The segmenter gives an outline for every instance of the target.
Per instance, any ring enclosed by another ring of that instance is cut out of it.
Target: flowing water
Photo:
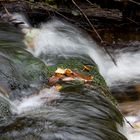
[[[100,72],[105,79],[110,89],[116,88],[118,85],[123,87],[129,84],[140,84],[140,42],[138,41],[128,43],[128,48],[125,48],[116,50],[112,50],[112,54],[118,66],[116,66],[102,48],[96,44],[96,42],[91,39],[90,36],[85,33],[79,29],[67,23],[56,19],[43,24],[38,28],[32,28],[29,24],[29,27],[33,29],[30,32],[25,38],[31,37],[32,42],[24,40],[24,37],[21,32],[17,31],[18,29],[3,23],[0,24],[0,46],[7,44],[7,45],[25,47],[24,43],[28,46],[26,50],[32,53],[35,57],[39,57],[47,65],[51,63],[50,57],[48,60],[48,55],[68,57],[82,55],[88,55],[98,66]],[[9,138],[7,139],[17,138],[24,135],[24,139],[53,139],[52,137],[60,139],[67,138],[67,140],[70,136],[72,140],[81,140],[93,138],[98,139],[98,135],[91,135],[91,133],[89,132],[96,131],[95,125],[94,127],[91,122],[94,120],[90,119],[95,115],[96,117],[97,110],[92,106],[93,101],[96,102],[92,95],[87,91],[87,93],[82,95],[75,94],[68,94],[64,95],[59,93],[54,87],[50,88],[46,88],[39,91],[39,94],[32,96],[28,98],[24,98],[20,100],[9,101],[13,105],[12,110],[14,113],[19,115],[18,118],[10,118],[11,121],[6,122],[2,123],[1,128],[4,126],[4,134],[1,139],[3,140]],[[132,136],[132,140],[136,140],[140,137],[137,132],[134,139]],[[64,131],[66,128],[67,130],[69,126],[71,126],[71,130]],[[83,128],[82,124],[86,125],[87,130]],[[103,114],[100,112],[98,112],[102,118]],[[78,126],[75,131],[74,126]],[[83,101],[86,104],[83,107]],[[77,135],[75,137],[74,135],[76,131]],[[134,46],[138,46],[136,50]],[[14,127],[13,131],[10,130]],[[27,120],[28,124],[25,124]],[[98,128],[98,122],[96,125]],[[136,139],[136,135],[139,137]],[[103,112],[104,108],[101,109]],[[75,115],[77,117],[72,117]],[[128,128],[131,129],[129,125]],[[103,128],[104,132],[106,130]],[[28,26],[28,23],[25,25]],[[58,128],[61,126],[61,129]],[[24,129],[20,128],[24,127]],[[99,137],[103,137],[102,135]],[[30,130],[33,129],[34,131]]]

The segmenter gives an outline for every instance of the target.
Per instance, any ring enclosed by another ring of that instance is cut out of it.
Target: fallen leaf
[[[93,80],[93,76],[89,75],[85,75],[81,73],[75,72],[70,69],[67,69],[57,68],[57,70],[56,70],[54,75],[49,79],[49,83],[51,84],[55,84],[56,83],[61,79],[66,82],[67,81],[79,80],[80,81],[88,82]]]
[[[62,88],[62,86],[58,84],[55,86],[55,87],[57,91],[60,91]]]
[[[65,69],[65,75],[68,76],[72,76],[73,73],[72,70],[69,69]]]
[[[50,84],[54,84],[60,80],[63,76],[64,75],[60,75],[58,76],[59,75],[55,75],[49,78],[49,82]]]
[[[93,80],[93,76],[89,75],[86,75],[79,73],[76,72],[74,73],[75,77],[78,77],[85,80],[89,81]]]
[[[56,68],[58,69],[54,72],[60,74],[65,74],[65,69],[60,68]]]

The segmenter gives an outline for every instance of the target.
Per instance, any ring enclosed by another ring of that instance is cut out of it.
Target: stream
[[[128,47],[110,50],[116,62],[117,66],[116,67],[106,52],[86,33],[80,29],[66,22],[54,19],[45,23],[41,24],[39,28],[32,28],[24,18],[21,15],[19,19],[24,21],[32,30],[25,37],[21,30],[7,23],[3,22],[0,23],[0,79],[0,91],[2,99],[1,103],[4,101],[10,108],[9,112],[13,114],[0,119],[0,140],[14,140],[18,139],[25,140],[53,140],[57,139],[64,140],[112,140],[115,136],[117,140],[125,140],[121,133],[117,132],[116,128],[112,121],[112,117],[117,123],[121,122],[120,114],[116,111],[114,107],[110,107],[110,103],[105,98],[98,94],[98,90],[92,90],[85,87],[81,88],[80,84],[75,83],[75,85],[71,84],[66,85],[66,88],[61,92],[57,90],[54,86],[51,87],[47,85],[48,81],[48,76],[49,74],[46,67],[53,66],[60,63],[65,59],[67,60],[75,58],[79,60],[79,57],[82,63],[90,65],[98,64],[99,71],[105,80],[109,88],[116,97],[119,92],[126,93],[127,87],[132,86],[137,88],[137,94],[140,93],[140,40],[131,40],[122,42]],[[137,129],[132,129],[126,122],[126,126],[124,134],[128,137],[128,140],[138,140],[140,137],[140,115],[139,96],[133,101],[121,101],[120,105],[120,109],[124,114],[130,123],[137,126]],[[113,110],[115,113],[110,116],[105,114],[110,114]],[[73,64],[81,65],[76,62],[72,61]],[[112,128],[108,131],[106,127]],[[118,118],[114,118],[117,116],[118,114]],[[136,91],[134,90],[131,94]]]

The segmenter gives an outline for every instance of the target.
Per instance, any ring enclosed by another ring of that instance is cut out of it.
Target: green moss
[[[89,87],[97,90],[107,98],[114,104],[116,105],[116,101],[109,91],[109,90],[106,83],[104,79],[100,74],[97,66],[94,62],[89,59],[91,58],[86,58],[86,55],[85,58],[72,57],[67,59],[62,57],[56,58],[55,57],[55,61],[54,65],[48,66],[48,70],[50,71],[50,76],[53,75],[57,68],[68,69],[72,69],[70,70],[75,71],[82,74],[86,76],[93,76],[93,81],[88,83],[88,84],[92,86]],[[59,81],[57,82],[63,86],[62,90],[66,91],[64,92],[71,90],[77,90],[86,84],[82,81],[76,80],[75,78],[75,81],[65,82]],[[84,70],[84,66],[90,67],[90,70]]]
[[[38,88],[44,83],[48,84],[47,83],[48,75],[48,71],[47,67],[40,59],[36,58],[28,52],[21,48],[17,47],[0,47],[0,66],[1,64],[0,71],[0,83],[4,83],[2,82],[5,81],[5,87],[9,87],[10,86],[14,87],[14,89],[19,88],[22,90],[23,87],[30,87],[30,85],[35,84]]]

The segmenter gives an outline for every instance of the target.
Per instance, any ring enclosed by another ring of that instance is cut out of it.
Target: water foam
[[[127,84],[132,81],[136,83],[140,83],[140,50],[138,51],[130,51],[130,49],[126,48],[124,49],[118,50],[118,52],[116,52],[115,61],[116,59],[117,66],[113,65],[111,65],[108,69],[107,73],[105,75],[106,80],[108,84],[108,85],[113,86],[121,83],[122,82]]]

